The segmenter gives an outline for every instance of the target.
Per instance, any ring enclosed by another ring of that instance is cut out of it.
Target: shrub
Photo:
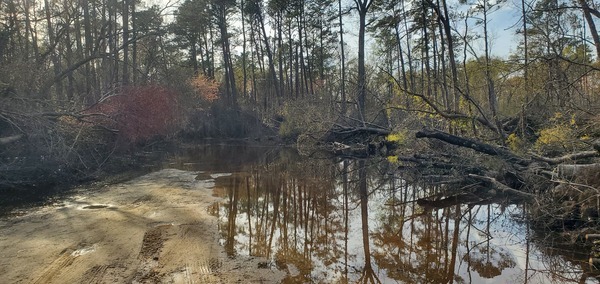
[[[332,121],[334,121],[331,113],[327,108],[328,105],[322,101],[306,99],[304,100],[298,100],[292,103],[285,103],[275,120],[279,125],[279,133],[280,137],[286,140],[293,141],[297,140],[300,135],[307,135],[308,137],[317,138],[324,136],[331,127]]]
[[[117,95],[111,96],[88,110],[86,113],[99,113],[104,116],[96,116],[95,121],[104,127],[117,130],[119,137],[130,143],[137,143],[146,141],[155,137],[163,137],[171,135],[177,132],[180,128],[181,124],[184,119],[178,110],[178,94],[164,87],[153,85],[148,86],[140,86],[126,87]]]
[[[557,112],[550,120],[550,125],[540,130],[538,139],[535,143],[534,148],[541,153],[555,155],[563,152],[587,149],[590,147],[584,141],[590,137],[586,134],[590,129],[581,128],[575,115],[567,116]]]
[[[506,144],[512,151],[517,152],[522,152],[525,147],[525,143],[516,133],[512,133],[507,137],[506,142]]]
[[[396,132],[392,133],[391,133],[386,136],[386,141],[394,143],[398,145],[404,145],[406,142],[408,138],[408,131],[404,130]]]
[[[207,77],[203,75],[198,75],[190,80],[190,85],[194,88],[195,94],[202,102],[211,103],[218,99],[219,85],[216,81]]]

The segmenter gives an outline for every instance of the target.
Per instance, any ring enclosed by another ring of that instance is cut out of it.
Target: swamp
[[[131,180],[102,187],[92,191],[83,187],[75,189],[45,205],[19,210],[0,221],[0,248],[5,256],[0,262],[0,272],[7,283],[248,283],[479,283],[490,281],[497,283],[594,283],[600,275],[588,262],[589,252],[582,246],[561,246],[557,237],[530,224],[532,205],[500,196],[485,198],[475,194],[447,202],[424,202],[428,197],[448,195],[443,187],[412,177],[384,158],[355,160],[340,158],[308,158],[299,155],[295,149],[227,144],[186,147],[172,154],[160,165],[154,165],[150,173]]]
[[[597,27],[600,3],[595,0],[458,0],[77,0],[0,0],[0,255],[0,283],[598,283],[600,279],[600,40]]]

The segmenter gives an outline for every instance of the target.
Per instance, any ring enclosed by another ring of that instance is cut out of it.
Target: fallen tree
[[[416,138],[432,138],[440,140],[453,145],[469,148],[481,153],[494,156],[498,156],[508,161],[521,165],[527,165],[531,162],[516,155],[507,149],[477,141],[473,139],[461,137],[444,132],[435,130],[421,130],[416,133]]]
[[[462,164],[454,168],[458,176],[444,178],[436,175],[439,184],[447,180],[449,184],[465,187],[477,183],[489,191],[499,192],[511,197],[526,201],[533,202],[532,220],[541,226],[548,226],[570,230],[578,230],[587,226],[596,226],[600,220],[600,163],[597,159],[600,155],[600,149],[598,141],[589,144],[595,149],[566,154],[558,157],[545,157],[534,153],[518,154],[504,147],[486,143],[470,138],[462,137],[437,130],[421,130],[416,133],[416,138],[425,138],[438,140],[448,144],[472,150],[478,153],[497,158],[501,163],[493,171],[480,164],[476,165],[481,169],[479,173],[456,170],[467,169],[472,166]],[[437,168],[443,173],[451,175],[446,169],[446,164],[431,161],[427,162],[413,157],[414,158],[403,158],[402,161],[412,162],[419,167],[426,165]],[[461,194],[454,191],[445,196],[445,200]],[[600,226],[596,229],[600,232]]]

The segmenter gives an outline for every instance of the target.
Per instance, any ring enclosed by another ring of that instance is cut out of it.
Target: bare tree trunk
[[[431,0],[425,0],[428,5],[433,8],[436,13],[439,20],[443,26],[446,39],[447,47],[452,79],[453,87],[453,94],[454,100],[453,109],[455,112],[459,112],[460,92],[458,81],[458,75],[456,63],[456,58],[454,52],[454,41],[452,35],[452,29],[450,23],[449,14],[447,6],[446,0],[442,0],[441,4],[443,4],[441,8],[437,5]]]
[[[250,25],[251,49],[251,65],[252,87],[252,98],[254,103],[256,104],[258,103],[257,92],[256,90],[257,86],[256,74],[255,61],[256,41],[255,36],[254,29],[253,25]]]
[[[521,0],[521,4],[523,21],[523,31],[524,47],[524,51],[523,80],[525,93],[524,98],[521,109],[520,127],[521,131],[521,137],[525,137],[525,108],[529,101],[529,92],[530,94],[529,87],[529,68],[528,55],[529,51],[528,46],[528,32],[527,21],[528,23],[527,12],[525,2],[525,0]]]
[[[133,38],[135,39],[132,43],[131,50],[132,48],[131,64],[132,68],[131,79],[134,84],[136,84],[138,80],[137,79],[137,31],[136,8],[136,1],[134,0],[132,1],[131,2],[131,27]]]
[[[246,36],[245,21],[245,17],[244,8],[245,4],[244,0],[241,0],[240,4],[241,8],[240,10],[241,12],[242,34],[242,60],[243,82],[243,94],[242,94],[244,97],[248,95],[247,92],[247,64],[246,60],[247,56],[246,49]]]
[[[53,28],[51,14],[51,8],[48,0],[44,0],[44,4],[46,20],[48,36],[49,40],[49,46],[53,47],[51,58],[53,66],[54,75],[57,76],[61,73],[60,59],[59,59],[57,50],[56,49],[56,42],[57,40],[55,32]],[[59,80],[55,85],[55,94],[57,98],[62,97],[63,88],[62,81],[63,80]],[[47,98],[51,98],[50,94],[45,94]]]
[[[221,38],[222,51],[223,55],[223,61],[225,72],[225,77],[227,93],[230,105],[237,108],[237,92],[235,80],[235,76],[232,63],[231,56],[229,37],[227,26],[227,7],[225,3],[216,3],[217,12],[216,10],[217,25],[219,29]]]
[[[117,14],[118,0],[112,0],[112,11],[111,9],[112,19],[111,25],[112,31],[112,36],[111,34],[112,41],[111,52],[113,55],[113,63],[112,84],[118,84],[119,80],[119,59],[118,38],[119,40],[118,33],[117,18]]]
[[[487,24],[488,18],[488,4],[487,0],[483,0],[483,17],[484,39],[485,65],[485,73],[488,90],[488,99],[492,116],[494,123],[498,124],[497,109],[497,97],[495,91],[494,83],[491,74],[490,57],[488,33],[488,28]],[[501,131],[500,127],[498,131]]]
[[[123,0],[123,6],[122,4],[123,10],[122,14],[123,42],[123,60],[122,83],[123,85],[127,85],[129,82],[129,62],[128,64],[129,56],[129,43],[128,45],[129,37],[129,10],[130,4],[129,6],[128,0]]]
[[[25,55],[30,56],[29,40],[31,37],[31,49],[33,53],[34,58],[38,58],[39,52],[37,45],[37,40],[34,29],[32,27],[31,22],[30,11],[31,3],[28,1],[23,1],[23,11],[25,18]],[[1,0],[0,2],[0,8],[1,6]]]
[[[596,53],[596,60],[600,60],[600,38],[597,31],[594,20],[592,18],[591,14],[591,10],[586,0],[578,0],[578,1],[582,8],[583,12],[585,18],[592,37],[594,42]]]
[[[214,40],[213,31],[211,27],[209,27],[209,38],[205,42],[207,56],[208,68],[208,72],[209,78],[214,78],[215,67],[214,46]],[[209,45],[210,42],[210,47]]]
[[[421,16],[423,21],[422,26],[423,39],[424,43],[423,49],[424,57],[422,60],[425,71],[424,75],[420,75],[423,78],[422,83],[422,88],[427,90],[426,94],[428,99],[432,100],[432,90],[430,60],[431,56],[430,55],[430,42],[429,44],[430,36],[428,30],[427,16],[427,11],[426,7],[423,7]],[[425,80],[428,83],[425,87]],[[432,101],[437,104],[435,100]]]
[[[366,15],[370,6],[373,2],[370,0],[354,0],[357,9],[359,14],[359,26],[358,49],[358,107],[359,111],[363,118],[363,123],[366,109],[366,81],[365,58],[365,43],[366,21]]]
[[[280,97],[280,91],[277,76],[276,74],[274,65],[272,52],[270,46],[267,36],[263,18],[262,14],[262,10],[258,14],[258,18],[262,33],[265,47],[267,53],[269,69],[275,88],[275,92],[277,97]]]
[[[458,75],[456,63],[456,58],[454,52],[454,43],[451,30],[448,10],[446,0],[442,0],[445,16],[445,20],[443,23],[445,34],[447,38],[449,60],[451,71],[453,87],[454,105],[454,111],[457,112],[459,111],[460,103],[460,93],[458,79]]]
[[[446,48],[445,44],[444,37],[443,25],[438,25],[441,48],[440,55],[441,76],[443,80],[442,85],[443,92],[444,96],[444,106],[446,110],[450,110],[451,102],[449,95],[449,93],[447,81],[446,58],[445,59]],[[438,1],[438,6],[439,4],[439,0]]]
[[[306,67],[304,63],[304,50],[303,37],[304,33],[303,32],[303,27],[302,18],[300,15],[297,19],[298,30],[298,34],[299,38],[297,47],[299,48],[299,52],[297,54],[297,58],[301,74],[300,78],[302,79],[303,85],[303,91],[301,94],[303,98],[306,93],[308,93],[308,83],[307,78]]]
[[[71,66],[74,56],[72,48],[71,37],[70,33],[67,32],[65,35],[65,50],[66,48],[65,57],[65,62],[67,66]],[[66,97],[60,99],[65,99],[65,101],[70,101],[73,99],[74,93],[74,82],[73,71],[70,71],[67,75],[67,80]]]
[[[76,43],[76,60],[80,60],[86,57],[85,52],[84,43],[84,39],[82,34],[81,17],[79,13],[76,13],[74,21],[75,45]],[[82,86],[82,83],[77,82],[77,92],[79,96],[86,94],[87,90],[86,85]],[[81,9],[81,1],[77,1],[77,10]],[[87,73],[84,72],[84,76],[87,76]],[[87,67],[89,64],[84,65]],[[84,80],[87,81],[88,79]]]
[[[294,48],[292,32],[292,22],[290,21],[288,25],[288,34],[289,56],[289,68],[288,83],[289,97],[296,93],[296,99],[297,97],[297,92],[294,87]]]
[[[347,101],[346,94],[345,86],[346,82],[345,58],[344,37],[343,39],[344,33],[342,15],[342,0],[338,0],[339,23],[340,31],[340,38],[341,68],[340,73],[341,71],[341,80],[340,85],[341,89],[341,110],[342,116],[345,116],[347,111],[346,112],[347,107],[346,102]]]
[[[276,19],[277,27],[277,50],[279,78],[279,87],[280,93],[278,94],[281,98],[284,94],[283,93],[284,88],[283,83],[284,82],[283,57],[282,36],[283,38],[282,31],[282,21],[283,21],[281,12],[278,12],[276,16],[277,20]]]
[[[311,96],[314,95],[313,85],[312,68],[311,57],[309,53],[308,34],[308,30],[306,26],[305,12],[303,7],[302,15],[301,13],[302,22],[303,26],[305,47],[307,52],[306,63],[306,74],[305,76],[307,80],[307,90]],[[302,45],[302,41],[300,41],[301,46]]]
[[[414,78],[415,78],[414,74],[412,58],[411,42],[411,38],[408,25],[408,17],[406,17],[405,4],[404,0],[402,0],[401,3],[402,10],[402,14],[404,19],[403,21],[404,29],[406,33],[406,45],[407,57],[410,79],[410,91],[415,94],[415,83]]]

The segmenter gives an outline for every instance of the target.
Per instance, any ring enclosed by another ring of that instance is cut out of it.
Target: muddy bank
[[[208,214],[207,208],[220,199],[212,196],[213,176],[180,170],[166,169],[139,177],[127,182],[104,187],[94,192],[80,190],[68,198],[18,217],[0,219],[0,249],[4,256],[0,261],[0,274],[7,283],[227,283],[244,282],[277,283],[285,276],[284,272],[270,268],[265,259],[249,257],[228,258],[218,243],[219,237],[216,218]]]

